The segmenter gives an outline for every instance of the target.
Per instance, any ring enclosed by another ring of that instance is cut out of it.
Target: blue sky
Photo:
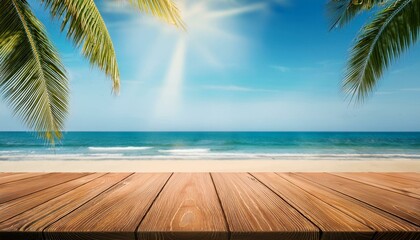
[[[182,32],[151,17],[137,12],[117,1],[97,1],[114,42],[121,73],[121,94],[116,97],[111,94],[111,82],[103,73],[89,66],[87,62],[59,30],[59,22],[53,22],[37,1],[31,1],[36,14],[46,26],[50,36],[59,50],[69,74],[71,92],[70,111],[65,130],[75,131],[242,131],[420,131],[420,71],[420,45],[416,45],[386,72],[375,92],[363,105],[354,106],[347,101],[339,88],[348,51],[357,32],[369,16],[364,14],[344,28],[328,31],[329,27],[325,9],[325,1],[297,0],[236,1],[232,0],[197,0],[177,1],[187,24],[188,32]],[[3,101],[0,105],[0,130],[26,130],[20,120],[13,117],[11,111]]]

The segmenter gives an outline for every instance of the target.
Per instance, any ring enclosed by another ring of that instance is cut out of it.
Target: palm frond
[[[185,26],[183,22],[179,11],[175,3],[171,0],[128,0],[130,4],[134,6],[144,12],[149,13],[163,20],[180,28],[185,29]]]
[[[336,27],[342,27],[352,20],[359,12],[366,10],[370,10],[373,6],[383,5],[389,1],[387,0],[330,0],[327,4],[327,10],[330,17],[330,30]]]
[[[369,23],[363,27],[359,37],[352,49],[345,77],[343,83],[343,89],[354,98],[355,96],[358,101],[364,100],[369,93],[373,90],[378,80],[391,63],[391,62],[397,58],[408,48],[417,41],[419,36],[420,24],[420,0],[396,0],[395,3],[384,9]]]
[[[62,20],[61,29],[62,31],[67,28],[67,37],[73,40],[73,41],[77,47],[82,46],[82,52],[91,64],[98,67],[105,72],[105,74],[111,77],[113,84],[113,89],[115,93],[119,93],[120,83],[120,76],[116,56],[111,38],[103,19],[93,0],[41,0],[50,10],[51,14],[54,18]]]
[[[61,138],[61,133],[67,113],[68,97],[68,82],[64,68],[58,55],[54,47],[47,37],[43,26],[30,10],[29,5],[26,0],[0,0],[0,7],[2,14],[0,22],[0,91],[17,116],[23,119],[27,126],[37,131],[53,144],[55,140]]]

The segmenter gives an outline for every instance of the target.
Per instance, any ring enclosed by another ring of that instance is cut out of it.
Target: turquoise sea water
[[[52,148],[32,134],[24,132],[0,132],[0,160],[51,159],[71,160],[84,159],[98,160],[107,159],[280,159],[349,159],[368,159],[379,158],[402,159],[420,159],[420,132],[414,132],[71,132],[65,133],[61,143]]]

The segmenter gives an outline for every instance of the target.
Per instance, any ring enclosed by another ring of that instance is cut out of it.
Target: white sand
[[[104,172],[291,172],[289,171],[298,172],[420,172],[420,160],[387,160],[377,159],[375,160],[272,160],[124,160],[78,161],[55,161],[51,160],[47,161],[0,161],[0,172]]]

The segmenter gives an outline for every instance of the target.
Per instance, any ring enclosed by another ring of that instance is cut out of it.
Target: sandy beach
[[[90,161],[83,160],[79,161],[54,161],[50,160],[46,161],[0,161],[0,172],[420,172],[420,161],[416,160],[379,160],[345,160],[340,161],[336,160],[112,160]]]

